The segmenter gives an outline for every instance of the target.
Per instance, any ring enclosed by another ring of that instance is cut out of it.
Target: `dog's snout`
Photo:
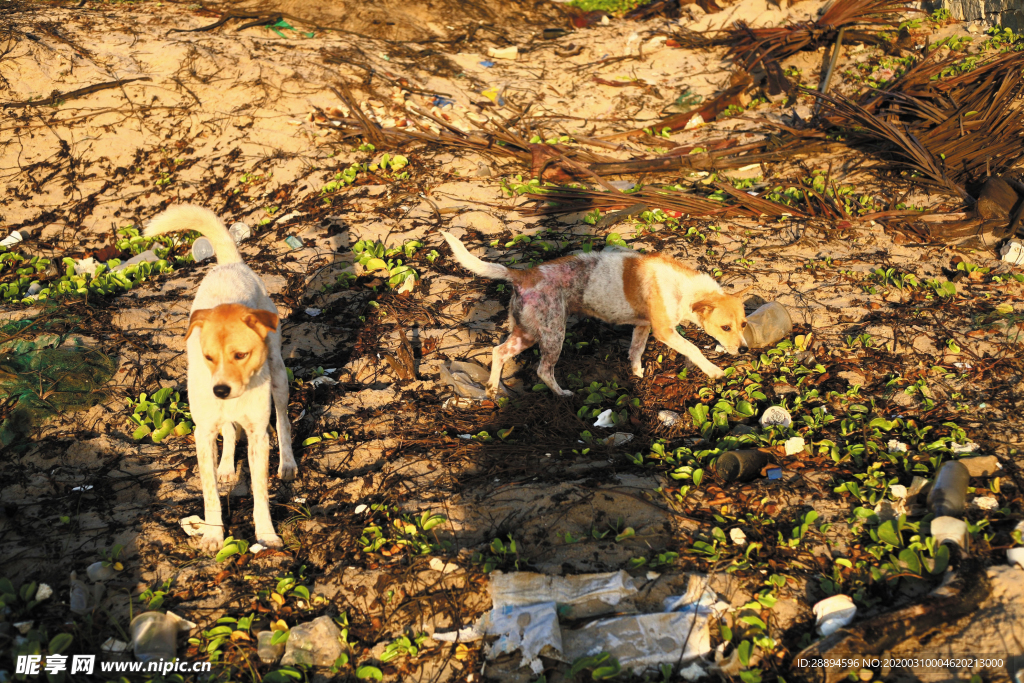
[[[215,396],[221,399],[226,399],[230,395],[231,391],[231,386],[224,384],[218,384],[213,387],[213,392]]]

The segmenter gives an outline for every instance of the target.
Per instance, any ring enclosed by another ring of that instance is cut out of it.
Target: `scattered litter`
[[[53,589],[49,584],[41,583],[38,587],[34,597],[35,601],[40,602],[53,596]]]
[[[23,241],[24,238],[19,231],[12,231],[7,237],[0,241],[0,246],[9,248]]]
[[[908,498],[913,498],[920,494],[929,483],[929,480],[920,476],[915,475],[908,490],[907,495]]]
[[[309,382],[309,384],[314,387],[318,387],[322,385],[327,385],[329,386],[338,384],[338,381],[326,375],[323,375],[312,379]]]
[[[26,294],[30,297],[33,297],[38,294],[42,289],[42,285],[38,282],[34,282],[30,284]]]
[[[297,625],[290,629],[285,652],[281,661],[284,665],[331,667],[343,651],[339,641],[341,633],[330,617],[325,615],[317,618],[310,622]]]
[[[1024,265],[1024,244],[1018,240],[1009,240],[1000,250],[1001,259],[1014,265]]]
[[[139,254],[116,266],[111,268],[111,272],[117,272],[125,269],[131,266],[137,265],[144,262],[155,262],[159,260],[159,257],[151,250],[146,250]],[[211,247],[211,256],[212,254],[212,245]],[[193,244],[193,251],[195,247]]]
[[[897,499],[906,499],[908,496],[908,490],[905,486],[898,484],[890,486],[890,493]]]
[[[92,257],[87,257],[89,258],[82,259],[76,262],[74,267],[76,275],[83,275],[87,274],[91,277],[95,277],[96,270],[101,264]]]
[[[795,455],[804,452],[806,445],[804,438],[798,436],[789,438],[785,443],[785,451],[786,455]]]
[[[706,123],[704,119],[700,113],[695,113],[690,119],[684,126],[684,130],[690,130],[695,129],[702,126]]]
[[[472,435],[468,433],[464,434],[457,434],[458,438],[465,439],[469,440],[472,439]]]
[[[585,618],[615,611],[632,611],[632,598],[638,594],[638,587],[632,577],[624,571],[562,576],[553,576],[530,572],[493,572],[490,585],[490,595],[495,608],[518,607],[552,601],[558,604],[558,612],[563,617],[573,619]]]
[[[627,181],[608,181],[609,185],[622,192],[633,189],[637,185],[633,182]]]
[[[91,581],[96,582],[109,580],[115,577],[117,572],[110,564],[101,561],[90,564],[86,571],[88,577]]]
[[[908,444],[901,442],[896,439],[890,439],[888,443],[888,453],[906,453],[909,447]]]
[[[662,410],[658,412],[657,417],[662,424],[667,427],[672,427],[680,423],[681,419],[681,415],[677,412],[668,410]]]
[[[16,622],[12,624],[22,635],[26,635],[30,631],[34,625],[34,621],[29,620],[29,621]]]
[[[429,563],[431,569],[447,574],[458,570],[459,566],[453,563],[444,561],[437,557],[432,557]]]
[[[747,542],[747,538],[745,534],[741,529],[737,528],[733,528],[730,532],[730,538],[734,544],[741,547],[745,546]]]
[[[511,47],[499,48],[488,48],[487,55],[495,59],[510,60],[515,60],[518,56],[518,46],[509,46]]]
[[[291,211],[281,216],[275,220],[275,224],[281,224],[286,222],[294,218],[300,217],[306,214],[304,212],[296,211]]]
[[[355,514],[361,514],[365,512],[369,509],[367,505],[363,504],[359,504],[361,505],[356,506],[355,511],[354,509]]]
[[[963,548],[967,548],[967,534],[968,530],[966,522],[958,518],[947,516],[937,516],[930,521],[930,534],[935,537],[939,545],[947,542],[951,542]]]
[[[489,60],[485,60],[478,63],[480,64],[480,65],[485,67],[486,68],[492,68],[495,66],[495,62]]]
[[[258,656],[263,663],[268,664],[276,663],[280,659],[284,652],[285,648],[285,643],[281,642],[273,645],[272,640],[274,635],[274,631],[261,631],[258,635]]]
[[[322,312],[322,310],[318,308],[306,308],[304,311],[306,314],[312,317],[318,317]]]
[[[611,417],[614,413],[613,409],[608,409],[599,414],[596,422],[594,423],[594,427],[610,428],[615,426],[615,422]]]
[[[873,510],[880,522],[897,519],[902,515],[908,512],[905,500],[901,499],[893,501],[883,498],[874,506]]]
[[[762,427],[767,428],[773,426],[789,427],[792,423],[792,416],[786,409],[781,406],[774,405],[769,407],[765,410],[760,418],[760,423]]]
[[[440,109],[447,107],[453,107],[456,102],[452,99],[438,95],[435,95],[431,101],[431,105]]]
[[[1001,464],[996,456],[975,456],[973,457],[962,458],[958,461],[966,467],[970,477],[995,476],[1001,471]]]
[[[592,622],[577,630],[568,630],[561,633],[565,661],[572,662],[584,656],[605,652],[615,658],[623,668],[637,670],[661,664],[692,660],[710,652],[709,615],[698,611],[659,613],[619,617]]]
[[[972,507],[977,509],[989,511],[990,510],[995,510],[999,508],[999,502],[995,497],[989,496],[981,496],[973,499],[972,502]]]
[[[193,537],[202,534],[205,524],[205,520],[201,517],[197,515],[193,515],[182,519],[178,522],[188,536]]]
[[[768,455],[766,451],[758,449],[752,450],[739,450],[727,451],[720,455],[715,465],[715,471],[719,479],[726,483],[736,481],[741,482],[748,481],[759,475],[768,463]]]
[[[458,396],[475,401],[487,400],[486,384],[489,380],[490,371],[477,363],[460,361],[452,361],[441,365],[440,370],[441,380],[453,388]]]
[[[679,671],[679,674],[684,680],[692,682],[697,681],[706,676],[707,674],[704,668],[697,661],[684,668]]]
[[[249,552],[254,555],[256,555],[267,548],[258,543],[254,543],[249,548]]]
[[[192,255],[195,261],[198,263],[208,259],[214,257],[215,253],[212,243],[206,237],[200,237],[195,240],[192,245],[191,250]]]
[[[814,604],[813,611],[817,619],[816,625],[819,633],[823,636],[828,636],[852,622],[857,611],[857,609],[851,597],[839,593]]]
[[[481,91],[481,94],[499,106],[505,106],[505,101],[503,96],[504,86],[497,86]]]
[[[488,635],[499,636],[488,652],[488,659],[493,659],[503,654],[521,651],[522,661],[536,674],[542,673],[544,666],[538,657],[542,655],[562,659],[562,635],[559,627],[555,602],[548,601],[524,606],[494,607],[471,626],[455,632],[435,633],[432,639],[442,642],[467,642],[479,640]]]
[[[85,485],[81,486],[77,486],[70,489],[74,492],[84,492],[92,490],[94,487],[91,485]]]
[[[117,639],[113,637],[108,637],[101,645],[101,651],[113,654],[118,654],[126,652],[130,647],[128,643]]]
[[[938,517],[945,516],[959,517],[963,512],[966,499],[966,492],[969,481],[969,474],[967,468],[958,461],[948,461],[942,465],[928,495],[927,504],[932,513]]]
[[[140,662],[161,661],[168,661],[176,658],[177,642],[177,635],[179,628],[178,619],[170,613],[164,613],[153,611],[149,611],[138,615],[131,621],[130,630],[134,655]]]
[[[980,446],[972,441],[969,441],[965,444],[961,444],[957,442],[952,442],[949,447],[954,454],[969,454],[979,450]]]
[[[302,248],[304,245],[304,241],[300,237],[294,236],[287,236],[284,241],[293,250]]]
[[[1017,547],[1013,548],[1009,548],[1006,552],[1008,561],[1010,565],[1014,565],[1024,569],[1024,547]]]
[[[244,222],[239,221],[235,223],[229,228],[229,232],[232,236],[237,245],[238,244],[252,236],[251,228]]]
[[[765,472],[767,479],[772,480],[778,480],[782,478],[782,469],[778,467],[768,467]]]
[[[747,317],[747,325],[743,333],[743,342],[748,348],[755,349],[771,346],[792,334],[792,320],[785,306],[773,301],[763,305]]]
[[[634,436],[633,434],[620,432],[616,432],[603,440],[604,445],[611,447],[619,447],[633,440]]]
[[[76,614],[84,614],[89,611],[91,594],[90,590],[82,580],[78,579],[76,572],[71,572],[70,576],[69,597],[69,607],[70,611]]]

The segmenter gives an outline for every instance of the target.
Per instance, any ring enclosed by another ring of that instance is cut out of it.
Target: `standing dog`
[[[231,487],[236,481],[234,458],[237,425],[247,433],[249,467],[252,480],[256,541],[268,547],[282,547],[282,541],[273,528],[269,504],[269,420],[273,397],[280,456],[278,475],[283,481],[295,478],[297,467],[292,450],[290,425],[288,417],[288,380],[281,353],[278,312],[260,278],[243,262],[240,252],[223,222],[210,210],[192,205],[174,205],[152,220],[144,233],[147,237],[178,231],[197,231],[212,243],[218,263],[202,281],[192,307],[186,338],[188,366],[188,394],[195,427],[195,437],[205,508],[206,530],[200,543],[203,549],[214,552],[222,548],[224,537],[217,481]],[[223,435],[224,447],[220,465],[216,467],[217,433]]]
[[[678,334],[675,327],[684,321],[699,325],[731,354],[736,354],[742,344],[743,329],[747,324],[740,293],[726,294],[710,276],[696,272],[671,257],[623,250],[610,250],[564,257],[524,270],[511,270],[501,265],[485,262],[470,254],[461,241],[448,233],[443,233],[459,263],[475,274],[488,278],[510,281],[514,289],[510,306],[512,329],[507,341],[494,348],[488,392],[493,399],[498,389],[504,362],[538,343],[542,357],[536,374],[556,395],[571,396],[572,392],[560,389],[552,370],[561,353],[567,316],[572,313],[585,314],[610,323],[635,325],[629,355],[633,374],[643,377],[641,358],[652,328],[656,339],[683,355],[711,378],[723,377],[723,371],[706,359],[698,348]]]

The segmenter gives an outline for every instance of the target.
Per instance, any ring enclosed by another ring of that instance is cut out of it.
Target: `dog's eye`
[[[207,355],[204,355],[205,359],[210,362],[213,362],[214,360],[211,356]]]
[[[747,322],[745,321],[741,323],[741,328],[745,328],[747,326]]]
[[[730,325],[724,325],[723,327],[722,325],[722,330],[727,332],[732,330]]]
[[[234,356],[236,360],[244,360],[249,354],[249,352],[238,352],[234,354]]]

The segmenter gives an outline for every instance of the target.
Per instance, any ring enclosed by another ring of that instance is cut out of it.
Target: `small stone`
[[[897,484],[890,487],[890,493],[897,499],[906,499],[908,496],[908,490],[905,486]]]
[[[41,583],[38,587],[36,593],[35,598],[36,602],[45,600],[53,596],[53,591],[52,587],[45,583]]]
[[[450,562],[446,562],[439,558],[433,556],[429,563],[431,569],[447,574],[458,570],[458,565]]]
[[[851,622],[856,614],[857,609],[852,599],[846,595],[838,594],[825,599],[815,604],[812,610],[817,618],[817,627],[820,634],[824,636],[830,635]]]
[[[960,458],[959,462],[967,468],[970,477],[995,476],[1001,471],[1001,464],[996,456],[973,456],[973,457]]]
[[[205,525],[205,520],[201,517],[197,515],[194,515],[181,519],[179,523],[189,538],[203,533],[203,528]]]
[[[285,652],[281,662],[286,665],[330,667],[343,652],[339,640],[341,633],[330,617],[322,616],[310,622],[293,627],[290,631]]]
[[[682,419],[680,414],[674,411],[666,410],[660,410],[657,415],[659,421],[666,427],[672,427],[680,423],[681,419]]]

